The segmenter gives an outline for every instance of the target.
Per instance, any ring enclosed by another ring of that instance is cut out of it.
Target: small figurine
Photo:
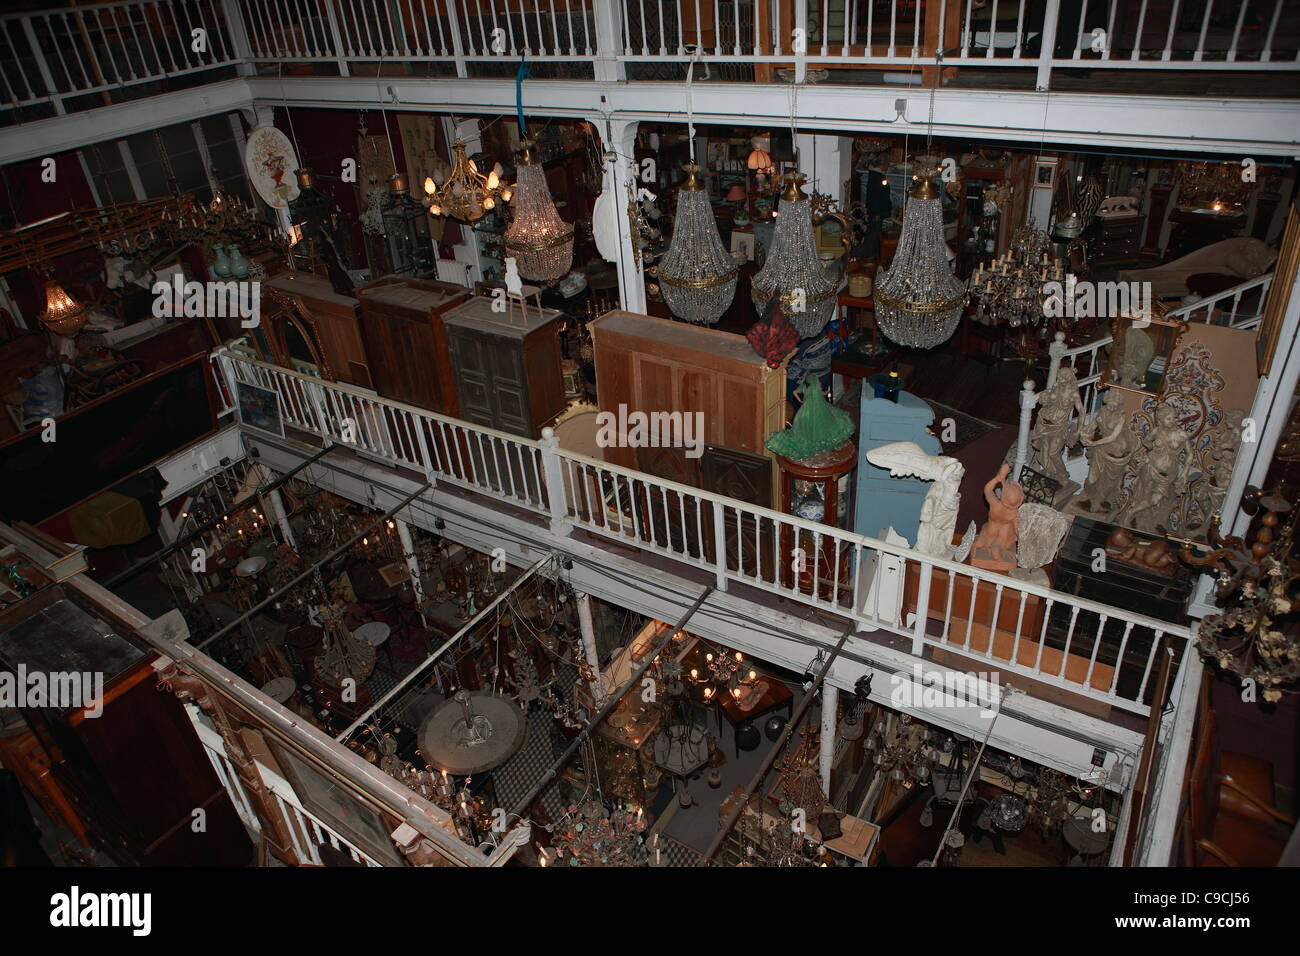
[[[1178,564],[1178,560],[1170,549],[1166,539],[1156,538],[1150,541],[1142,541],[1124,528],[1117,528],[1106,538],[1106,551],[1112,557],[1118,560],[1139,565],[1152,570],[1163,571]]]
[[[971,551],[971,565],[986,569],[1007,572],[1017,568],[1018,510],[1024,500],[1024,490],[1018,482],[1007,480],[1011,470],[1011,465],[1004,463],[996,476],[985,485],[984,492],[989,508],[989,519],[976,538]],[[1001,485],[1001,500],[993,492]]]
[[[965,467],[954,458],[930,455],[914,442],[900,440],[866,451],[867,460],[878,467],[887,468],[894,477],[914,476],[933,482],[922,504],[915,549],[923,553],[952,560],[955,550],[953,541],[960,502],[959,490]]]

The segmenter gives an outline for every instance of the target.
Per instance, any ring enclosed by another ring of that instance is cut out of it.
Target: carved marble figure
[[[959,490],[965,467],[952,457],[929,455],[914,442],[902,441],[881,445],[866,452],[869,463],[888,470],[893,477],[915,476],[933,482],[921,507],[920,521],[915,548],[923,553],[947,559],[954,557],[953,539],[960,500]]]

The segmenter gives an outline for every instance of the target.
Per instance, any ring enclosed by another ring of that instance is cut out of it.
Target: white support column
[[[605,693],[596,643],[589,595],[579,592],[576,597],[581,636],[584,656],[595,678],[590,684],[591,692],[598,707],[605,702]]]
[[[837,734],[839,688],[826,680],[822,683],[822,710],[819,759],[820,776],[822,787],[829,801],[831,794],[831,774]]]
[[[632,238],[632,231],[635,226],[628,213],[629,196],[634,196],[640,185],[634,165],[635,145],[638,122],[611,122],[610,142],[606,145],[620,154],[614,161],[614,190],[613,201],[616,212],[619,232],[618,269],[620,297],[623,310],[644,314],[646,301],[640,257],[636,251]]]
[[[419,564],[409,526],[403,519],[396,518],[395,523],[407,568],[411,578],[416,607],[423,607],[425,599]]]
[[[593,61],[594,79],[598,82],[622,82],[625,78],[624,67],[618,56],[622,51],[622,40],[620,34],[620,4],[596,0],[593,4],[593,12],[596,49]]]
[[[1048,346],[1049,358],[1049,365],[1046,389],[1052,388],[1057,376],[1061,360],[1066,350],[1064,331],[1056,331],[1053,342]]]
[[[1026,380],[1023,384],[1020,396],[1020,418],[1016,454],[1011,476],[1013,480],[1018,480],[1022,469],[1028,463],[1030,434],[1033,410],[1037,403],[1038,399],[1034,391],[1034,383],[1030,380]]]
[[[835,135],[798,133],[795,143],[801,170],[809,178],[808,187],[810,192],[815,191],[832,197],[841,203],[841,209],[848,209],[843,196],[847,179],[845,172],[847,161],[851,154],[851,139]]]
[[[292,547],[297,548],[296,542],[279,489],[275,487],[265,496],[275,519],[280,528],[284,541]]]

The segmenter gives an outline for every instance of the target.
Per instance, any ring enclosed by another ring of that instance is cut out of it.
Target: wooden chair
[[[1265,761],[1242,754],[1221,752],[1217,735],[1216,714],[1211,709],[1202,722],[1202,731],[1192,767],[1189,798],[1189,831],[1187,838],[1190,862],[1198,866],[1276,866],[1288,837],[1279,826],[1293,827],[1297,821],[1273,807],[1272,767]]]

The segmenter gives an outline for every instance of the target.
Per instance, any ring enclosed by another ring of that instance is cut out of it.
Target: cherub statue
[[[1082,421],[1083,411],[1076,375],[1072,367],[1067,365],[1060,368],[1051,387],[1045,390],[1039,398],[1039,412],[1030,443],[1036,454],[1039,469],[1049,477],[1063,484],[1070,479],[1062,458],[1067,448],[1077,440],[1077,424],[1071,422],[1071,414],[1075,413]]]
[[[1089,468],[1079,503],[1081,507],[1095,514],[1109,515],[1118,499],[1123,476],[1135,444],[1135,437],[1129,425],[1129,417],[1124,406],[1124,392],[1108,388],[1104,393],[1102,407],[1080,432],[1079,441],[1084,446]]]
[[[872,465],[889,470],[892,477],[914,476],[933,482],[922,504],[915,549],[926,554],[947,559],[953,558],[955,549],[953,541],[960,499],[959,490],[965,467],[956,459],[944,456],[930,456],[916,442],[900,441],[882,445],[868,451],[865,456]]]
[[[977,567],[1006,572],[1018,567],[1016,546],[1019,534],[1018,521],[1018,509],[1024,501],[1024,490],[1018,482],[1007,480],[1011,470],[1011,465],[1004,463],[995,477],[985,485],[984,492],[989,509],[989,519],[976,537],[971,552],[971,564]],[[1002,490],[1000,499],[993,493],[1000,485]]]
[[[1117,522],[1137,526],[1140,521],[1148,524],[1153,531],[1155,525],[1166,523],[1173,508],[1186,488],[1191,452],[1190,439],[1177,423],[1175,409],[1169,404],[1157,406],[1155,414],[1156,425],[1140,446],[1147,454],[1139,466],[1128,500],[1117,516]],[[1150,518],[1146,518],[1147,512],[1153,512]]]

